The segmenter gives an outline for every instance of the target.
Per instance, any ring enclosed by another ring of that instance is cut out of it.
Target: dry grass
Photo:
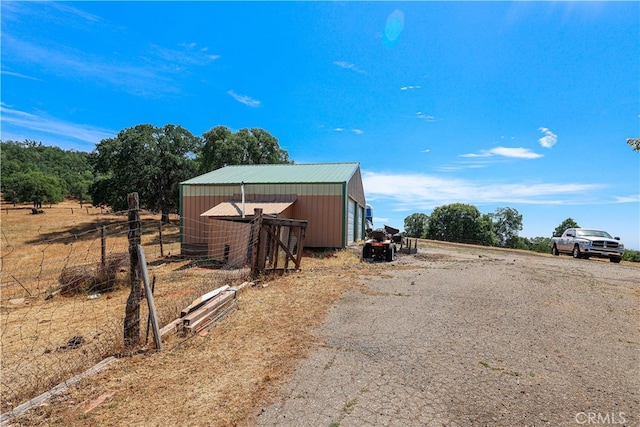
[[[106,371],[86,381],[49,405],[39,408],[20,420],[27,425],[51,424],[66,425],[207,425],[211,426],[252,425],[261,406],[272,400],[299,360],[321,343],[313,332],[326,316],[328,310],[341,293],[358,285],[356,276],[378,266],[360,264],[357,255],[344,251],[329,259],[304,258],[304,271],[269,280],[265,279],[258,287],[248,289],[242,296],[237,310],[204,336],[197,336],[183,343],[173,338],[167,351],[123,359]],[[108,396],[103,403],[95,407],[91,403]]]
[[[321,343],[313,332],[324,319],[328,310],[343,291],[358,287],[359,276],[380,272],[383,266],[359,263],[359,256],[347,250],[333,254],[307,254],[302,261],[303,271],[276,278],[264,277],[258,286],[243,293],[236,310],[207,334],[187,339],[170,335],[162,353],[141,354],[120,359],[105,372],[85,380],[62,396],[54,399],[17,420],[17,425],[251,425],[259,405],[273,399],[278,386],[283,383],[298,361]],[[63,269],[77,267],[95,271],[100,255],[99,233],[94,228],[106,222],[115,229],[126,230],[119,223],[127,218],[97,213],[95,208],[70,213],[70,204],[63,204],[41,216],[17,209],[3,214],[1,322],[2,326],[2,412],[10,409],[33,395],[48,390],[52,385],[85,369],[105,357],[121,350],[117,343],[122,342],[122,323],[128,288],[119,288],[93,300],[84,294],[46,299],[47,291],[60,286],[58,280]],[[143,236],[143,244],[156,284],[155,300],[161,325],[168,323],[194,298],[221,285],[238,283],[246,279],[246,272],[189,268],[189,262],[168,257],[161,259],[152,233]],[[125,236],[122,242],[110,242],[109,253],[113,255],[126,252]],[[74,336],[83,336],[83,346],[68,350],[60,350]],[[178,248],[165,246],[165,251],[179,252]],[[45,216],[48,226],[39,225]],[[52,279],[44,278],[50,268]],[[51,268],[47,259],[56,259]],[[19,350],[30,352],[29,359]]]
[[[102,213],[98,208],[79,208],[78,203],[66,202],[46,209],[44,215],[31,215],[29,206],[8,207],[3,204],[0,214],[2,222],[0,289],[1,368],[2,413],[73,375],[86,369],[109,355],[122,351],[122,327],[128,290],[127,216]],[[142,242],[152,277],[156,277],[156,307],[162,325],[177,317],[177,313],[196,297],[224,283],[241,280],[244,272],[220,272],[199,268],[190,268],[189,261],[169,256],[161,257],[157,237],[158,215],[142,214],[143,230]],[[165,254],[179,254],[177,239],[177,221],[163,228]],[[106,230],[106,263],[101,265],[100,229],[104,225]],[[83,337],[83,344],[77,348],[64,348],[76,336]],[[146,319],[146,304],[141,305],[141,318]]]

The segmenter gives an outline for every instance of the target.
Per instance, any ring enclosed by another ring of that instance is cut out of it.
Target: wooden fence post
[[[139,271],[139,258],[137,248],[141,241],[141,225],[139,211],[139,197],[137,192],[127,194],[129,231],[128,233],[130,265],[130,293],[126,303],[124,325],[124,343],[126,348],[132,348],[140,344],[140,312],[141,290],[141,283]]]
[[[254,222],[252,234],[253,236],[252,259],[251,263],[252,267],[252,275],[255,279],[259,274],[261,268],[260,266],[261,252],[260,248],[261,248],[260,240],[262,224],[262,214],[263,210],[260,208],[254,208]]]
[[[153,291],[149,281],[148,272],[144,252],[142,247],[139,243],[136,249],[137,249],[139,264],[142,278],[145,289],[145,295],[147,300],[149,312],[149,318],[152,325],[156,350],[161,351],[162,349],[162,344],[156,312],[154,300]]]
[[[163,257],[164,257],[163,245],[162,226],[162,220],[159,224],[159,236],[160,252],[160,256]]]
[[[101,263],[102,267],[105,267],[106,263],[106,227],[102,225],[101,230]]]

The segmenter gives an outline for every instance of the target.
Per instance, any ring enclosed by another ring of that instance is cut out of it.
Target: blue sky
[[[434,207],[455,202],[474,204],[484,214],[506,206],[517,209],[524,217],[523,237],[548,236],[565,219],[572,216],[581,226],[606,229],[634,249],[640,249],[640,156],[625,144],[627,137],[640,137],[640,3],[636,2],[77,2],[53,3],[1,1],[1,139],[38,140],[45,144],[91,152],[97,142],[136,124],[180,124],[197,136],[219,124],[237,130],[256,126],[271,132],[296,163],[360,161],[367,200],[374,207],[375,225],[388,224],[402,229],[405,217],[415,212],[430,214]]]

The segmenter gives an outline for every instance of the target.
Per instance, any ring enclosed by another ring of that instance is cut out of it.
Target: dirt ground
[[[183,425],[188,426],[311,426],[430,425],[467,426],[580,425],[597,421],[629,426],[638,425],[640,414],[640,270],[635,266],[456,245],[425,242],[416,255],[402,255],[392,263],[361,263],[356,253],[344,251],[330,257],[303,257],[302,271],[275,279],[267,278],[242,294],[237,310],[206,334],[184,341],[168,341],[164,351],[121,358],[101,372],[7,423],[16,426],[111,426],[116,425],[149,426]]]

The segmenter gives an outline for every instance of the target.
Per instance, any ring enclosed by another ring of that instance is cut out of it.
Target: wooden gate
[[[254,220],[252,258],[252,273],[255,278],[262,272],[283,272],[292,269],[299,270],[304,244],[304,240],[308,221],[279,218],[269,215],[263,215],[262,209],[254,209]],[[293,266],[289,267],[292,262]]]

